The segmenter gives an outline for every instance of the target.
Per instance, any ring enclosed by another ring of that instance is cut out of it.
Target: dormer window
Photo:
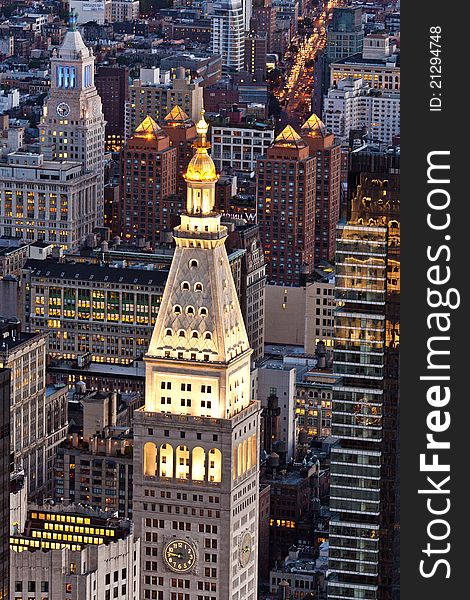
[[[194,287],[195,291],[203,291],[203,287],[202,283],[198,283],[200,282],[196,283]]]
[[[173,312],[176,314],[181,314],[182,311],[181,306],[177,305],[175,305],[173,309]]]
[[[183,290],[189,290],[190,288],[190,286],[188,282],[184,281],[183,283],[182,281],[181,288]]]

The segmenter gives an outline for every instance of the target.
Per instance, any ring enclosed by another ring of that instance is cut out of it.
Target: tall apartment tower
[[[128,98],[129,88],[129,71],[127,67],[114,66],[98,66],[95,78],[95,83],[99,94],[102,100],[104,117],[106,121],[105,146],[107,151],[118,152],[124,143],[125,125],[125,103]]]
[[[310,155],[309,146],[292,127],[288,124],[267,150],[266,155],[257,160],[257,208],[261,239],[267,262],[267,282],[282,285],[299,285],[303,276],[311,272],[314,264],[315,222],[316,159]]]
[[[11,468],[10,447],[10,369],[0,368],[0,483],[1,487],[0,498],[0,600],[7,600],[9,597],[9,569],[10,563],[9,559],[10,553],[9,543],[10,525],[10,472]]]
[[[334,355],[333,372],[340,378],[333,388],[332,417],[332,434],[340,439],[331,452],[330,523],[328,599],[391,600],[398,568],[397,481],[399,382],[398,373],[400,273],[399,158],[396,154],[374,155],[366,150],[359,153],[360,173],[353,164],[358,184],[350,205],[349,218],[338,225],[336,261],[336,297]]]
[[[95,173],[97,177],[97,195],[94,209],[96,213],[96,225],[102,225],[104,220],[104,167],[103,163],[105,122],[102,109],[102,103],[94,83],[94,57],[91,49],[87,48],[76,28],[76,15],[72,10],[69,20],[69,28],[59,49],[53,51],[51,62],[51,88],[45,104],[40,126],[41,144],[45,157],[60,160],[78,161],[82,163],[85,171]]]
[[[127,141],[120,154],[121,170],[120,199],[118,209],[118,233],[127,239],[133,239],[141,235],[154,246],[160,242],[160,234],[169,228],[172,214],[178,213],[178,208],[170,205],[175,202],[177,150],[170,146],[170,139],[151,117],[146,117],[136,130],[133,136]]]
[[[331,24],[328,28],[327,35],[327,55],[330,62],[344,58],[362,52],[363,47],[364,33],[362,22],[362,7],[335,7],[333,10],[333,16]]]
[[[193,155],[193,145],[196,139],[197,135],[195,124],[183,110],[178,106],[174,106],[165,118],[162,124],[163,131],[168,135],[171,145],[176,148],[177,154],[177,167],[176,184],[177,192],[180,196],[184,197],[186,186],[184,179],[184,174]]]
[[[274,33],[276,29],[276,10],[272,5],[272,0],[253,0],[252,13],[250,26],[250,30],[256,33],[265,33],[267,38],[267,52],[273,52]]]
[[[187,193],[186,211],[181,215],[181,224],[174,229],[175,252],[154,331],[146,358],[146,406],[134,412],[134,523],[142,541],[142,597],[170,600],[176,588],[183,598],[194,600],[207,597],[212,599],[253,600],[257,597],[259,449],[259,402],[250,400],[250,348],[225,247],[227,231],[214,207],[217,176],[214,164],[208,153],[207,124],[203,117],[197,124],[198,140],[195,144],[196,152],[186,171]]]
[[[325,124],[313,113],[302,127],[302,134],[309,147],[311,156],[316,156],[316,183],[315,206],[315,242],[314,261],[315,265],[322,261],[333,261],[335,256],[336,227],[340,217],[341,169],[341,145],[332,134],[327,132]]]
[[[217,0],[213,5],[213,12],[211,15],[211,49],[214,54],[219,54],[222,58],[222,71],[225,73],[230,73],[242,71],[244,67],[245,34],[244,13],[244,8],[241,0]]]

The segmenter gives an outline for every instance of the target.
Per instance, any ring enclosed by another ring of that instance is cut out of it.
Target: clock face
[[[196,551],[192,544],[184,540],[179,539],[175,539],[165,544],[163,551],[163,555],[166,565],[174,572],[184,573],[192,569],[196,562]]]
[[[64,102],[62,102],[57,105],[57,109],[56,110],[59,117],[63,117],[63,118],[67,117],[70,112],[70,108],[69,105]]]
[[[239,547],[239,562],[242,567],[246,567],[250,560],[252,552],[252,537],[250,532],[246,531],[241,537]]]

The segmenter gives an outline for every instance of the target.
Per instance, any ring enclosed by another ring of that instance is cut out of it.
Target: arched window
[[[197,331],[193,331],[192,334],[192,338],[199,338],[199,335]]]
[[[234,446],[233,451],[233,479],[235,480],[237,477],[237,459],[238,451],[236,446]]]
[[[246,471],[248,467],[248,445],[247,440],[244,440],[243,443],[243,472],[247,472]]]
[[[144,446],[144,475],[154,477],[156,474],[156,468],[157,450],[156,445],[152,442],[147,442]]]
[[[189,262],[189,267],[192,268],[197,268],[198,266],[198,261],[195,259],[191,259]]]
[[[172,336],[173,332],[171,328],[167,328],[165,331],[165,335],[168,336]]]
[[[207,308],[203,307],[201,307],[199,311],[201,316],[207,316],[208,313]]]
[[[204,481],[205,475],[205,450],[201,447],[195,447],[192,451],[192,480],[200,481]]]
[[[257,443],[256,434],[251,435],[251,465],[254,466],[257,464]]]
[[[216,448],[212,448],[209,452],[208,457],[208,478],[210,482],[221,482],[222,470],[222,455],[220,450]]]
[[[205,339],[210,340],[212,339],[212,334],[210,332],[206,332],[204,336]]]
[[[176,314],[180,314],[182,311],[181,306],[177,305],[175,305],[173,309],[173,312]]]
[[[185,331],[183,330],[179,330],[179,334],[178,332],[179,337],[185,337]]]
[[[189,290],[190,288],[190,286],[188,282],[187,281],[183,281],[185,282],[182,282],[181,287],[182,290]]]
[[[237,475],[240,476],[243,474],[243,463],[242,448],[242,444],[240,443],[237,448]]]
[[[189,468],[190,460],[190,453],[188,447],[183,445],[181,445],[176,447],[175,460],[176,462],[175,475],[177,479],[189,479],[190,471],[190,466]]]
[[[203,287],[202,283],[199,283],[199,282],[195,284],[194,289],[196,291],[203,291]]]
[[[189,305],[186,309],[186,313],[189,314],[194,314],[195,310],[194,312],[194,307],[190,306]]]
[[[245,440],[244,445],[246,442],[247,446],[246,457],[247,463],[246,467],[248,471],[253,465],[252,464],[252,457],[250,444],[251,440]]]
[[[173,477],[173,447],[169,444],[163,444],[160,448],[159,474],[162,477]]]

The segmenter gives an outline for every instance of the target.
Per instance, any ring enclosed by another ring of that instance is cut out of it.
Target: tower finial
[[[196,125],[196,130],[200,138],[199,143],[201,147],[206,147],[206,141],[208,129],[209,126],[204,117],[205,111],[203,107],[201,110],[201,118]]]
[[[75,10],[75,8],[71,8],[70,12],[69,13],[69,31],[76,31],[77,25],[77,14]]]

